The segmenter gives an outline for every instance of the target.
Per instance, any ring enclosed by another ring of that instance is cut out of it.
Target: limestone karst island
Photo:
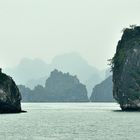
[[[91,96],[89,96],[85,85],[80,82],[77,76],[73,76],[68,73],[64,73],[55,69],[55,70],[51,72],[50,77],[48,77],[45,83],[45,87],[38,85],[33,90],[23,85],[19,85],[17,86],[10,76],[8,76],[2,72],[0,68],[0,113],[14,113],[21,112],[21,98],[23,102],[114,102],[115,100],[119,103],[121,108],[123,111],[134,110],[140,110],[140,26],[134,26],[134,25],[129,28],[123,29],[123,34],[121,39],[118,43],[115,56],[111,60],[111,68],[114,75],[108,77],[103,81],[99,84],[94,87]]]
[[[22,112],[21,107],[21,95],[18,88],[15,83],[12,79],[12,78],[3,73],[2,74],[2,70],[0,67],[0,113],[18,113]]]
[[[140,11],[140,0],[0,0],[0,140],[140,140],[140,19],[139,15]]]
[[[120,105],[120,106],[122,109],[123,110],[140,110],[140,26],[132,26],[129,28],[124,29],[124,32],[121,39],[118,43],[116,53],[112,61],[113,81],[114,86],[113,87],[113,95],[114,97]]]

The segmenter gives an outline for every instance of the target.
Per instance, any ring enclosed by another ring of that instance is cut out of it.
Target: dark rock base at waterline
[[[27,113],[27,111],[21,110],[0,110],[0,114],[9,114],[22,113]]]
[[[22,113],[27,111],[24,111],[20,109],[17,108],[17,107],[10,105],[6,103],[0,103],[0,114],[11,113]]]
[[[135,111],[140,111],[140,107],[135,107],[137,106],[133,107],[135,106],[130,107],[132,106],[127,107],[121,106],[122,111],[129,111],[127,112],[132,111],[130,112]]]

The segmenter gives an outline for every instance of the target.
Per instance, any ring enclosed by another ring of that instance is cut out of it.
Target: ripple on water
[[[133,140],[131,139],[139,140],[140,135],[139,131],[140,121],[140,113],[136,112],[120,112],[115,110],[120,110],[119,106],[114,103],[23,103],[23,109],[28,111],[27,113],[15,114],[6,114],[0,115],[0,140],[29,140],[33,139],[34,140],[92,140]]]

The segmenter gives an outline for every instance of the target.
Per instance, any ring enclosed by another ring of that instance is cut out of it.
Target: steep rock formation
[[[22,95],[22,102],[30,102],[33,97],[32,96],[32,90],[29,88],[23,85],[18,85],[18,87],[20,91],[20,92]],[[31,97],[32,97],[32,98],[31,99]]]
[[[43,86],[39,85],[38,85],[32,90],[29,88],[24,86],[24,85],[20,85],[18,86],[20,91],[22,95],[22,102],[47,102],[47,92]]]
[[[23,58],[17,66],[12,68],[7,68],[3,70],[7,73],[7,74],[12,76],[18,85],[26,85],[24,86],[31,88],[32,90],[35,86],[40,85],[44,86],[45,84],[45,82],[49,75],[51,71],[55,70],[53,69],[58,69],[65,73],[68,72],[73,75],[77,75],[78,79],[84,84],[85,84],[89,93],[91,93],[93,86],[94,86],[99,83],[104,79],[103,72],[100,71],[96,68],[88,64],[88,62],[78,54],[73,52],[74,53],[68,53],[60,55],[57,56],[53,59],[51,64],[48,64],[43,61],[40,59],[33,59]]]
[[[138,26],[131,26],[131,28],[129,28],[125,29],[121,39],[118,43],[118,44],[115,56],[114,57],[112,60],[113,80],[114,85],[113,89],[113,93],[114,97],[118,102],[119,103],[122,110],[139,110],[140,108],[140,27]]]
[[[49,78],[46,81],[45,87],[39,85],[37,86],[32,90],[22,85],[19,86],[19,88],[22,94],[23,100],[23,102],[85,102],[89,101],[87,95],[87,93],[86,86],[80,83],[76,76],[71,76],[71,75],[67,73],[63,73],[57,70],[54,70],[51,74]]]
[[[45,87],[47,91],[48,99],[49,101],[62,102],[60,101],[71,102],[87,102],[88,100],[86,86],[80,83],[77,77],[69,75],[69,73],[64,73],[57,71],[59,70],[54,70],[51,74],[49,78],[47,79]]]
[[[114,102],[113,93],[112,95],[113,87],[112,76],[109,76],[109,77],[99,84],[94,87],[93,90],[92,94],[90,98],[90,101],[93,102]]]
[[[0,71],[0,113],[16,113],[21,112],[21,105],[20,103],[21,99],[21,95],[15,83],[12,79],[12,78],[1,72],[1,68]]]

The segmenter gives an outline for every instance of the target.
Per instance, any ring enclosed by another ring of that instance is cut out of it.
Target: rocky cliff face
[[[122,110],[139,110],[140,108],[140,27],[131,26],[133,27],[125,29],[121,39],[118,43],[118,44],[115,56],[114,57],[112,60],[113,80],[114,85],[113,89],[113,93],[114,97],[118,102],[119,103]]]
[[[90,96],[90,101],[95,102],[114,102],[113,93],[112,95],[113,87],[112,76],[109,76],[109,77],[99,84],[94,87],[92,93],[91,98]]]
[[[21,96],[19,91],[15,83],[12,79],[11,77],[7,76],[7,75],[2,73],[0,69],[0,113],[16,113],[21,112],[21,103],[20,105]]]
[[[53,70],[55,71],[52,71],[50,76],[46,81],[45,87],[39,86],[39,85],[37,86],[32,90],[29,89],[24,86],[20,85],[19,88],[22,94],[23,100],[25,102],[85,102],[89,101],[88,98],[87,93],[86,86],[80,83],[80,82],[76,76],[72,76],[68,73],[63,73],[57,70]]]
[[[76,76],[72,76],[68,73],[63,73],[57,70],[54,70],[51,74],[49,78],[47,79],[45,87],[48,93],[48,97],[47,97],[49,101],[54,101],[59,102],[63,101],[68,102],[87,102],[88,100],[86,86],[80,83],[77,77]]]

